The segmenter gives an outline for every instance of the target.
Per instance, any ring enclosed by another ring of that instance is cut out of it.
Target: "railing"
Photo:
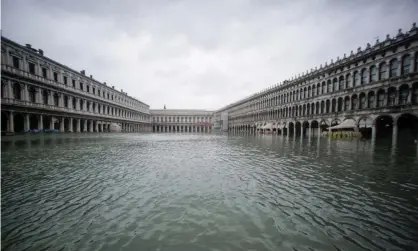
[[[28,108],[45,110],[59,112],[64,113],[68,113],[80,115],[90,116],[97,117],[103,119],[108,119],[124,121],[128,122],[143,123],[149,123],[149,121],[145,120],[140,120],[123,117],[113,116],[115,115],[103,114],[97,113],[89,111],[77,110],[69,108],[63,107],[59,107],[52,105],[43,104],[30,102],[30,101],[19,100],[6,98],[2,98],[1,100],[1,104],[4,105],[11,105]]]
[[[142,113],[146,115],[149,115],[150,113],[141,109],[137,110],[134,106],[130,106],[126,104],[117,102],[113,100],[109,99],[105,99],[101,96],[96,95],[92,93],[80,90],[75,88],[71,86],[62,84],[49,79],[46,79],[38,75],[32,74],[29,73],[19,69],[17,69],[8,65],[2,64],[2,70],[10,72],[14,74],[22,76],[26,78],[38,81],[51,86],[54,87],[58,87],[74,93],[78,94],[82,96],[87,96],[90,98],[94,99],[98,99],[101,101],[109,103],[131,110]]]

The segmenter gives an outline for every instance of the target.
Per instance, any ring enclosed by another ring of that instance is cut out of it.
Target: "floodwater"
[[[166,134],[60,134],[20,136],[2,139],[1,160],[2,225],[1,240],[2,250],[256,250],[410,250],[418,247],[418,147],[409,141],[392,148],[390,142],[382,141],[334,140],[326,138],[290,138],[264,135]]]

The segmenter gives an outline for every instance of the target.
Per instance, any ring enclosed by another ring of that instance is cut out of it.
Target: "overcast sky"
[[[386,34],[396,35],[399,28],[408,31],[418,16],[418,0],[412,0],[308,0],[304,1],[258,0],[249,1],[245,0],[206,1],[200,0],[143,1],[135,0],[70,0],[66,1],[48,0],[3,0],[1,12],[2,35],[21,44],[30,43],[35,48],[41,48],[47,56],[78,71],[84,69],[97,80],[107,83],[125,91],[156,109],[160,109],[166,104],[167,108],[190,109],[217,109],[321,64],[356,49],[360,46],[364,48],[369,41],[373,45],[376,37],[385,38]]]

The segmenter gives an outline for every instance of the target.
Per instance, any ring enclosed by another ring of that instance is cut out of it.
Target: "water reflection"
[[[395,249],[407,250],[417,246],[418,200],[417,145],[399,142],[393,150],[391,141],[332,140],[328,138],[258,135],[122,134],[68,134],[64,135],[25,135],[2,139],[2,250],[61,250],[136,250],[137,248],[155,250],[175,249],[184,250],[372,250]]]

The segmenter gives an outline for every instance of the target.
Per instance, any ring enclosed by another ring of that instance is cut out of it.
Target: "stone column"
[[[23,96],[22,96],[24,101],[29,101],[29,97],[28,86],[29,85],[25,84],[23,86],[22,92],[23,90]]]
[[[73,132],[73,118],[69,118],[69,132]]]
[[[25,114],[24,119],[24,128],[25,132],[30,130],[30,119],[29,114]]]
[[[54,127],[54,123],[55,117],[50,116],[52,117],[51,118],[49,128],[52,129],[56,129]]]
[[[96,120],[95,125],[95,132],[99,132],[98,120],[97,122]]]
[[[38,124],[38,128],[36,129],[40,130],[43,130],[43,116],[41,113],[39,116]]]
[[[62,118],[60,120],[60,132],[65,132],[65,124],[64,126],[65,122],[65,120],[66,119]]]
[[[14,98],[13,93],[12,85],[10,80],[7,80],[7,98],[11,99]]]
[[[84,119],[83,130],[83,132],[87,132],[87,120]]]
[[[76,110],[80,110],[80,99],[78,98],[76,98]]]
[[[81,120],[80,119],[76,119],[76,123],[77,121],[76,126],[76,132],[78,132],[78,134],[81,130]]]
[[[9,126],[8,131],[12,133],[14,132],[14,112],[11,111],[9,114]]]
[[[93,132],[93,128],[94,124],[93,120],[90,120],[90,123],[89,132]]]

